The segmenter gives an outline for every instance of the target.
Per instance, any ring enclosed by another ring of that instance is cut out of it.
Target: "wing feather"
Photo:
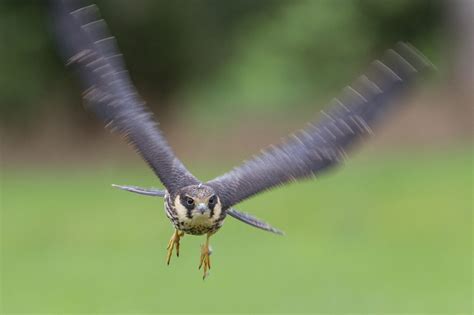
[[[281,235],[284,235],[284,232],[272,226],[268,223],[249,214],[244,212],[240,212],[232,208],[227,210],[227,214],[236,219],[247,224],[259,229],[273,233]]]
[[[104,20],[100,18],[99,10],[96,5],[80,6],[80,2],[68,0],[59,0],[54,3],[53,15],[56,23],[56,30],[59,46],[67,65],[76,67],[83,89],[83,96],[87,108],[96,114],[108,127],[124,136],[157,175],[168,191],[174,192],[183,186],[200,183],[176,157],[163,136],[151,114],[138,94],[130,78],[121,54],[118,49],[115,38],[109,34],[107,26]]]
[[[164,197],[166,193],[166,191],[154,188],[144,188],[136,186],[122,185],[120,185],[112,184],[112,187],[139,194],[143,195],[159,197]]]
[[[342,162],[347,158],[346,152],[362,137],[373,133],[372,127],[391,106],[394,100],[408,88],[419,75],[432,67],[428,60],[410,44],[404,43],[398,43],[395,48],[387,51],[382,60],[377,60],[373,62],[367,74],[360,76],[352,85],[345,88],[340,96],[332,101],[328,110],[323,111],[319,123],[309,123],[305,129],[298,131],[281,144],[267,148],[259,155],[245,162],[227,173],[208,182],[218,193],[224,208],[229,208],[241,201],[263,191],[298,179],[317,176],[325,170]]]

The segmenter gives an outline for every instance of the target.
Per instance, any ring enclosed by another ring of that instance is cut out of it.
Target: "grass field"
[[[223,312],[384,312],[388,313],[413,312],[471,313],[472,257],[473,160],[471,150],[451,151],[441,153],[384,155],[353,160],[344,169],[323,178],[278,189],[243,203],[238,208],[265,219],[286,232],[285,238],[254,229],[228,218],[224,227],[211,241],[214,250],[212,275],[203,282],[197,268],[202,237],[187,236],[183,239],[181,257],[173,259],[170,266],[165,265],[165,248],[173,229],[164,214],[161,200],[111,189],[111,183],[151,186],[157,184],[144,164],[132,169],[119,165],[79,169],[68,172],[66,167],[55,169],[24,168],[6,169],[2,175],[1,266],[1,313],[67,312],[72,313],[103,312],[200,312],[204,313]],[[216,174],[216,169],[200,175]]]

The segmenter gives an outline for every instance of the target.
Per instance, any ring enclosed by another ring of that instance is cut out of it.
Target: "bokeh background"
[[[273,190],[243,203],[238,209],[253,213],[287,232],[285,237],[274,236],[229,219],[213,240],[213,267],[211,276],[203,282],[197,268],[202,237],[185,236],[180,258],[165,266],[165,248],[172,231],[159,200],[114,190],[111,183],[161,187],[151,171],[119,137],[109,134],[93,116],[84,111],[74,76],[65,69],[56,52],[46,2],[6,0],[0,2],[0,39],[1,231],[1,313],[237,312],[424,313],[470,313],[472,309],[472,218],[473,200],[474,2],[470,0],[437,1],[407,0],[376,1],[284,0],[97,1],[125,57],[134,82],[158,118],[169,142],[190,169],[204,179],[212,178],[317,116],[320,109],[373,60],[400,40],[412,42],[436,64],[439,70],[402,101],[406,104],[354,153],[347,165],[317,181],[308,181]]]

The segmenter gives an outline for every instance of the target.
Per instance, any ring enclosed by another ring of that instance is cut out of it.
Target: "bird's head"
[[[178,210],[186,210],[186,215],[189,219],[195,216],[205,216],[212,217],[221,213],[221,203],[213,188],[202,184],[197,185],[193,185],[182,188],[175,198],[175,205]]]

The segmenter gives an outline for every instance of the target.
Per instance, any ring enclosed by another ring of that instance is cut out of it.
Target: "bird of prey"
[[[322,111],[320,120],[298,131],[279,144],[268,148],[227,173],[204,183],[190,173],[173,152],[132,83],[114,38],[110,35],[105,22],[100,16],[97,6],[91,5],[83,6],[71,1],[58,0],[54,3],[53,10],[59,47],[67,65],[76,68],[83,90],[82,94],[86,107],[93,112],[110,128],[124,137],[146,162],[164,186],[166,190],[148,189],[132,186],[115,186],[122,189],[139,194],[164,198],[165,213],[175,229],[168,244],[166,259],[168,265],[174,249],[179,257],[180,241],[184,234],[208,236],[201,248],[199,268],[203,267],[204,279],[211,267],[209,238],[221,228],[227,215],[258,228],[268,231],[281,234],[281,231],[250,215],[233,209],[236,204],[259,193],[296,180],[318,176],[326,170],[346,160],[346,151],[354,146],[364,136],[372,133],[372,128],[387,111],[398,97],[425,71],[432,68],[432,63],[410,44],[401,42],[384,54],[382,58],[373,62],[367,72],[344,89],[339,97],[334,99],[326,111]]]

